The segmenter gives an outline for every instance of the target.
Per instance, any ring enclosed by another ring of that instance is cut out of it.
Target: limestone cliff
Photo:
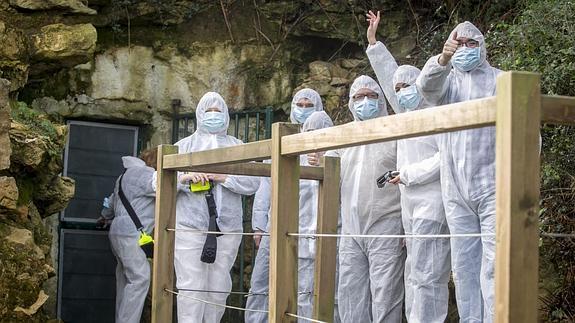
[[[0,260],[5,274],[0,276],[0,289],[7,291],[0,302],[0,320],[41,322],[54,317],[55,291],[54,263],[50,248],[50,229],[57,226],[58,216],[50,216],[65,207],[74,192],[74,181],[57,175],[61,169],[61,153],[66,135],[65,120],[77,119],[137,125],[147,129],[143,144],[148,146],[171,142],[172,100],[177,99],[182,103],[181,112],[192,112],[205,91],[219,91],[233,110],[273,107],[275,121],[286,120],[292,94],[305,85],[321,93],[327,112],[340,123],[351,118],[346,106],[348,86],[356,76],[370,71],[365,55],[365,27],[364,12],[372,7],[385,8],[387,17],[381,28],[381,34],[397,57],[406,60],[416,45],[412,32],[414,15],[406,4],[389,0],[369,1],[310,1],[164,0],[0,0],[0,77],[11,81],[2,83],[0,97],[0,233],[7,241],[0,243]],[[245,261],[250,264],[251,252],[247,252]],[[243,274],[252,271],[248,264]]]
[[[52,240],[49,228],[44,224],[44,219],[64,208],[74,194],[74,180],[57,175],[61,172],[61,154],[66,134],[66,127],[54,125],[23,105],[13,104],[15,109],[11,109],[8,97],[10,82],[0,78],[0,157],[0,224],[0,266],[2,270],[0,277],[0,288],[2,292],[0,303],[0,322],[46,322],[47,315],[40,309],[49,298],[42,285],[55,274],[50,253]]]
[[[0,52],[0,69],[5,77],[12,81],[11,91],[36,109],[48,113],[52,120],[61,121],[70,118],[128,121],[151,126],[151,145],[170,141],[170,102],[174,99],[182,100],[183,112],[193,111],[201,95],[207,91],[219,91],[234,109],[273,107],[277,111],[276,118],[283,119],[293,92],[304,85],[320,88],[330,114],[341,122],[350,118],[344,106],[347,85],[360,73],[369,73],[363,51],[365,46],[365,20],[362,14],[372,6],[386,9],[386,18],[381,28],[381,35],[399,59],[406,59],[415,47],[412,21],[414,17],[407,6],[389,0],[372,3],[333,1],[192,1],[173,0],[163,1],[104,0],[94,1],[62,0],[40,1],[0,0],[0,38],[11,44]],[[325,69],[334,75],[319,75],[318,68]]]

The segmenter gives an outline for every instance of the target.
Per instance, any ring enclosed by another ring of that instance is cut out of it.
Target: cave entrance
[[[114,322],[115,302],[115,272],[116,262],[110,248],[107,231],[96,229],[96,221],[100,214],[103,199],[111,194],[117,178],[124,170],[121,160],[122,156],[137,156],[138,140],[139,127],[133,126],[81,121],[68,121],[69,131],[67,143],[64,154],[64,175],[73,178],[76,183],[75,196],[60,216],[58,271],[58,317],[66,322]]]

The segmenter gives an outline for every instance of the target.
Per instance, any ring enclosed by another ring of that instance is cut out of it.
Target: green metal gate
[[[240,139],[246,143],[271,138],[271,126],[273,119],[273,110],[270,106],[266,108],[258,110],[249,110],[230,113],[230,125],[228,129],[228,134]],[[252,269],[255,261],[256,248],[252,237],[244,236],[242,240],[236,261],[231,272],[233,280],[233,285],[232,290],[241,294],[231,294],[228,298],[228,305],[231,305],[244,308],[246,303],[246,298],[241,293],[247,292]],[[195,113],[179,113],[179,102],[172,103],[173,113],[172,142],[174,143],[183,138],[192,134],[197,128]],[[243,197],[243,222],[244,232],[251,232],[251,207],[253,203],[253,197]],[[227,322],[231,323],[244,322],[244,313],[239,311],[231,310],[226,310],[222,322]]]
[[[228,134],[240,139],[245,143],[271,138],[271,126],[273,119],[273,111],[272,107],[268,107],[260,110],[248,110],[236,112],[230,112],[230,124],[228,130]],[[177,103],[172,105],[173,112],[172,121],[173,125],[172,130],[172,142],[174,143],[181,139],[190,135],[195,131],[197,126],[195,113],[179,113],[179,108]]]

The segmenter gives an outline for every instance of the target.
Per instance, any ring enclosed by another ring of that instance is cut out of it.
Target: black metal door
[[[111,252],[107,231],[62,229],[60,234],[59,295],[58,310],[59,316],[65,323],[91,323],[114,322],[115,306],[115,272],[116,260]]]
[[[58,296],[58,316],[67,323],[104,322],[114,323],[115,303],[115,272],[116,260],[110,248],[107,231],[97,230],[95,226],[101,210],[104,197],[109,196],[113,190],[117,178],[123,171],[121,156],[134,156],[137,152],[138,127],[79,121],[69,121],[69,135],[64,158],[64,175],[72,178],[76,181],[75,195],[61,215],[60,232]]]
[[[69,121],[69,139],[65,150],[64,161],[64,175],[73,178],[76,182],[74,198],[70,202],[68,206],[62,213],[61,220],[65,222],[86,223],[94,224],[101,211],[103,198],[111,193],[116,179],[123,171],[121,156],[135,156],[137,149],[138,128],[134,126],[126,126],[91,122]]]

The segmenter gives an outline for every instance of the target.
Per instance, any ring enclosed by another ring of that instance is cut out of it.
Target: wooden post
[[[495,319],[497,323],[517,322],[528,323],[537,321],[538,299],[538,223],[540,178],[539,137],[541,100],[539,74],[520,72],[508,72],[499,76],[497,81],[496,160],[496,173],[497,193],[495,289],[496,315]]]
[[[170,145],[162,145],[158,147],[157,166],[157,186],[155,210],[154,250],[152,284],[152,322],[157,323],[172,322],[173,302],[173,295],[163,289],[173,289],[174,283],[174,254],[175,232],[169,232],[165,230],[168,228],[175,228],[176,212],[176,195],[177,171],[163,170],[165,155],[174,154],[178,154],[178,147]]]
[[[331,322],[334,316],[335,286],[335,276],[337,245],[337,238],[323,238],[319,237],[316,241],[316,251],[314,275],[314,297],[313,318],[327,322]],[[339,158],[333,157],[324,157],[323,162],[324,177],[319,186],[319,204],[317,218],[317,233],[335,233],[337,230],[340,202],[340,162]]]
[[[275,123],[272,127],[272,160],[271,179],[272,185],[270,250],[269,261],[269,312],[268,321],[275,323],[291,321],[284,313],[297,313],[297,297],[298,289],[297,278],[298,272],[297,268],[298,256],[298,238],[288,237],[287,233],[299,231],[299,157],[286,157],[281,155],[281,136],[298,133],[298,125]]]

